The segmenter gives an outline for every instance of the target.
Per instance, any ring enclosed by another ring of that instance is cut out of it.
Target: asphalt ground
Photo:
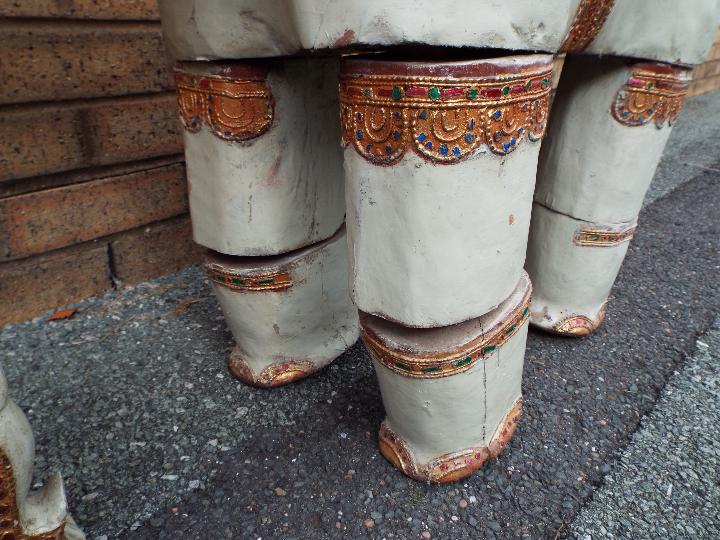
[[[500,458],[464,482],[446,486],[429,486],[406,479],[377,453],[375,436],[384,411],[367,353],[359,343],[320,374],[302,382],[274,390],[250,389],[228,376],[224,362],[233,344],[216,302],[199,267],[79,303],[75,318],[49,323],[44,317],[0,330],[0,349],[13,396],[32,421],[37,440],[36,478],[58,470],[65,476],[71,510],[90,538],[428,538],[549,538],[571,535],[570,524],[599,487],[671,375],[694,349],[695,338],[707,330],[719,312],[720,164],[708,161],[720,141],[717,115],[709,117],[720,101],[717,95],[688,101],[686,126],[679,121],[665,155],[691,140],[703,143],[661,164],[637,233],[611,297],[607,322],[597,333],[580,341],[530,332],[524,380],[525,413],[510,447]]]
[[[572,526],[573,537],[582,540],[625,538],[685,538],[720,539],[720,430],[717,424],[720,414],[720,317],[710,331],[697,340],[695,353],[670,379],[653,411],[642,420],[640,429],[634,434],[590,504],[584,507]]]

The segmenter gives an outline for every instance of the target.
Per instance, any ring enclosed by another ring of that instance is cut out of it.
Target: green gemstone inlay
[[[453,367],[460,367],[468,364],[472,362],[472,358],[473,357],[469,356],[465,358],[452,363]]]
[[[439,99],[441,94],[440,95],[440,91],[438,87],[433,87],[428,90],[428,95],[430,99]]]
[[[470,100],[476,100],[479,94],[479,90],[476,88],[470,88],[467,92],[467,98]]]
[[[215,275],[215,280],[223,282],[225,282],[227,281],[226,277],[220,274],[216,274],[218,275]]]
[[[231,280],[233,284],[239,285],[243,285],[245,284],[245,280],[235,277],[234,276]]]
[[[257,282],[258,285],[264,285],[271,284],[275,281],[273,280],[275,279],[272,278],[263,280]]]
[[[505,330],[505,334],[509,334],[515,330],[517,326],[518,325],[514,324],[513,325],[509,327],[509,328]]]
[[[363,95],[366,97],[372,97],[372,90],[370,89],[364,89],[363,91]]]
[[[495,345],[490,345],[489,346],[485,346],[482,350],[483,354],[490,353],[488,352],[492,352],[498,347]]]
[[[549,80],[547,78],[543,78],[545,79],[542,79],[541,84],[543,88],[547,87],[549,83]]]
[[[396,367],[405,371],[412,371],[412,369],[410,366],[397,362],[395,364]]]
[[[653,83],[648,83],[646,87],[649,91],[650,90],[653,88]]]
[[[530,90],[532,83],[532,81],[530,80],[528,80],[525,85],[525,89],[528,90]]]
[[[506,86],[501,89],[503,95],[508,95],[510,92],[510,87],[508,86]]]
[[[391,94],[394,100],[398,100],[402,98],[403,93],[401,88],[397,87],[393,87]]]
[[[433,373],[441,371],[441,366],[436,366],[432,367],[422,369],[423,373]]]
[[[529,312],[529,307],[527,307],[523,310],[522,315],[523,317],[527,315]]]

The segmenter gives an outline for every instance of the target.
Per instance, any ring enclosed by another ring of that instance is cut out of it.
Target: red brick
[[[3,308],[0,312],[0,326],[13,322],[19,322],[36,316],[49,309],[60,307],[103,292],[112,287],[108,263],[108,249],[106,244],[93,242],[51,254],[34,257],[20,261],[0,264],[0,304]]]
[[[187,197],[184,167],[181,163],[141,172],[0,199],[0,260],[15,259],[52,250],[98,238],[187,212]]]
[[[180,124],[177,116],[174,92],[146,97],[132,97],[41,106],[3,107],[0,111],[0,181],[39,175],[181,153],[183,148]]]
[[[0,23],[0,39],[3,56],[0,66],[0,103],[12,103],[46,101],[135,94],[163,91],[173,88],[168,59],[164,47],[159,23],[145,23],[67,22],[33,22],[6,20]]]
[[[205,250],[192,241],[192,234],[189,216],[184,216],[174,219],[156,223],[117,235],[110,244],[111,254],[115,277],[125,284],[131,284],[176,271],[200,261]]]
[[[114,19],[151,20],[159,20],[159,14],[156,0],[8,0],[0,4],[0,16],[11,17],[52,17],[88,19]]]

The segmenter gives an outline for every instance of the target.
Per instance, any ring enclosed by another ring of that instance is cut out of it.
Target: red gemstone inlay
[[[355,87],[347,87],[347,90],[346,90],[349,95],[357,96],[358,95],[362,95],[362,91],[361,88]]]
[[[462,88],[443,88],[441,94],[443,99],[446,99],[459,96],[463,96],[466,94],[466,90]]]
[[[513,87],[512,85],[511,92],[514,94],[520,93],[524,93],[526,91],[524,86],[522,85],[514,85]]]
[[[407,87],[405,90],[405,94],[410,97],[425,97],[426,93],[426,92],[425,88],[421,87]]]
[[[199,87],[205,89],[209,88],[210,84],[210,81],[207,79],[200,79],[199,83],[198,84]]]
[[[481,91],[482,96],[484,97],[493,98],[497,98],[501,96],[501,90],[497,88],[486,88]]]
[[[383,97],[392,97],[392,91],[393,90],[384,88],[382,89],[377,89],[375,92],[378,96]]]
[[[646,83],[642,80],[634,78],[630,78],[628,82],[628,85],[634,87],[644,87]]]

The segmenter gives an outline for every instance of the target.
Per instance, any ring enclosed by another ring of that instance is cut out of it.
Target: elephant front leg
[[[361,333],[373,359],[387,416],[379,431],[380,452],[407,475],[421,481],[447,482],[466,477],[500,452],[515,430],[521,409],[521,385],[531,284],[523,270],[540,138],[544,132],[549,97],[552,57],[544,54],[459,62],[402,62],[378,59],[347,59],[341,67],[340,88],[347,198],[347,217],[353,299],[361,312]]]

